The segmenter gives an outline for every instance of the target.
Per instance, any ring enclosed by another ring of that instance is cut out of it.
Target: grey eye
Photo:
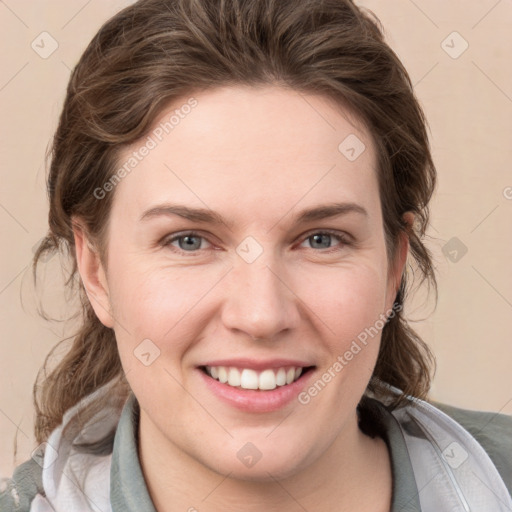
[[[321,233],[319,234],[315,234],[307,238],[310,242],[313,241],[312,243],[312,247],[315,248],[326,248],[330,247],[331,241],[331,237],[332,235],[325,233]],[[316,245],[314,244],[320,244],[318,245],[314,246]]]
[[[202,237],[194,235],[185,235],[176,238],[178,241],[179,248],[186,251],[191,251],[196,250],[201,248]]]

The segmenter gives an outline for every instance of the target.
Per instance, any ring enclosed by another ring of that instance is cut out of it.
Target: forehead
[[[326,98],[277,87],[225,87],[187,96],[174,102],[160,113],[147,135],[121,152],[118,164],[122,166],[131,159],[134,166],[117,187],[115,201],[129,202],[138,212],[154,203],[180,199],[198,207],[223,208],[235,205],[245,206],[246,212],[258,212],[263,209],[288,209],[297,203],[299,209],[315,203],[344,200],[363,203],[372,214],[378,196],[374,145],[370,133],[353,113]],[[144,146],[151,149],[142,151]]]

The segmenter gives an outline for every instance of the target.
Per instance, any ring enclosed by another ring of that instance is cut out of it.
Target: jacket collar
[[[138,455],[138,429],[140,409],[134,394],[131,392],[121,414],[114,441],[112,456],[110,479],[111,484],[110,489],[112,512],[156,512],[148,491],[142,471]]]

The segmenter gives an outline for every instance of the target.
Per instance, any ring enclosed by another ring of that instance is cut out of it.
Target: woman
[[[437,181],[423,114],[414,96],[408,74],[383,38],[377,21],[348,0],[310,1],[302,0],[141,0],[110,19],[93,39],[72,74],[54,143],[48,186],[50,196],[49,235],[35,256],[34,266],[44,253],[68,248],[74,265],[70,282],[82,296],[83,322],[70,351],[35,391],[37,413],[35,431],[40,446],[32,459],[18,467],[0,496],[2,510],[125,511],[338,510],[379,511],[508,510],[512,505],[512,418],[472,412],[426,401],[433,367],[432,354],[403,318],[402,309],[407,289],[406,260],[410,251],[423,280],[436,287],[435,275],[429,251],[422,241],[429,219],[428,205]]]

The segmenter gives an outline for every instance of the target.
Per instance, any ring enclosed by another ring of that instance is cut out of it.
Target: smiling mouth
[[[315,368],[315,366],[302,367],[288,366],[277,368],[271,368],[258,371],[248,368],[241,368],[225,366],[199,366],[200,370],[213,379],[227,385],[238,389],[268,391],[291,384],[299,379],[304,375]]]

